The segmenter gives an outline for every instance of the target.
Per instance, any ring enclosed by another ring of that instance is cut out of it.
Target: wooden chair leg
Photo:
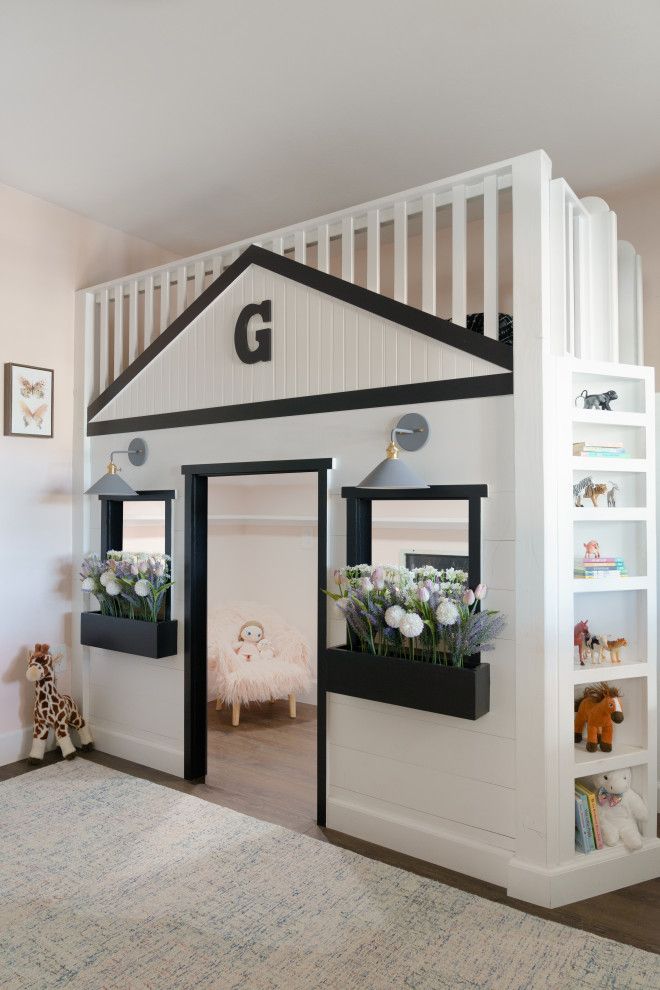
[[[240,702],[233,702],[232,707],[232,725],[235,727],[239,725],[240,717],[240,709],[241,707]]]
[[[216,710],[222,710],[223,706],[223,702],[221,698],[218,696],[216,700]]]
[[[296,698],[295,694],[289,694],[288,699],[289,697],[289,712],[290,718],[296,718]]]

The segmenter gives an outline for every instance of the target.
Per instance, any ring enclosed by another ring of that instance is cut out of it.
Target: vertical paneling
[[[329,233],[329,227],[327,223],[319,226],[317,233],[318,253],[318,270],[327,273],[329,272],[330,258]]]
[[[362,312],[357,315],[356,323],[357,333],[357,388],[364,389],[371,387],[371,358],[370,319],[368,314]]]
[[[436,203],[435,194],[431,192],[424,195],[422,206],[422,309],[426,312],[435,315],[436,311]]]
[[[308,293],[308,308],[307,315],[309,340],[308,377],[308,394],[313,395],[318,394],[324,389],[320,386],[322,381],[321,358],[320,311],[323,298],[316,293]]]
[[[344,314],[344,351],[345,371],[344,378],[346,391],[353,390],[358,387],[358,367],[359,363],[358,344],[358,311],[348,307]]]
[[[372,291],[376,292],[380,292],[380,212],[377,208],[369,211],[367,218],[367,288]]]
[[[110,382],[109,347],[110,343],[109,338],[109,289],[102,289],[100,296],[100,313],[99,336],[99,380],[101,392],[109,386]]]
[[[160,283],[160,330],[161,334],[166,329],[170,322],[170,271],[165,271],[161,274]]]
[[[294,395],[308,395],[309,377],[309,315],[308,310],[309,294],[304,288],[296,287],[295,292],[295,322],[296,356],[295,390]]]
[[[401,302],[407,302],[407,287],[408,283],[407,262],[408,235],[407,230],[407,204],[404,200],[394,204],[394,299]]]
[[[154,338],[154,277],[151,275],[147,275],[144,281],[144,343],[145,349],[151,344]]]
[[[458,325],[465,327],[467,312],[467,236],[466,213],[466,189],[464,185],[458,185],[452,188],[452,321]]]
[[[485,176],[484,183],[484,236],[483,240],[484,262],[484,335],[497,340],[499,335],[499,309],[498,288],[499,274],[498,213],[498,180],[496,175]]]
[[[187,303],[187,265],[178,266],[177,273],[177,282],[176,301],[177,317],[185,310]]]
[[[119,376],[123,369],[124,341],[123,298],[123,284],[118,284],[114,290],[114,376],[115,380]]]
[[[566,238],[565,243],[566,265],[566,313],[568,349],[570,354],[575,354],[575,291],[574,240],[574,205],[569,201],[566,205]]]
[[[305,231],[301,230],[295,232],[294,241],[294,254],[295,260],[301,263],[306,263],[306,235]]]
[[[345,310],[340,305],[331,305],[332,317],[333,357],[332,371],[333,391],[337,392],[344,391],[346,386],[345,377],[346,373],[345,346]]]
[[[353,217],[345,217],[342,222],[342,235],[341,240],[342,262],[342,278],[350,282],[354,282],[354,221]]]
[[[129,294],[129,363],[132,363],[138,355],[139,344],[138,339],[138,283],[135,279],[130,283]]]
[[[575,347],[574,356],[583,357],[588,350],[590,290],[589,285],[590,272],[589,265],[589,250],[588,219],[583,216],[577,216],[575,225],[576,231],[576,285],[575,289],[576,303],[575,336]]]
[[[642,258],[638,254],[636,257],[636,330],[637,352],[636,362],[642,366],[644,363],[644,329],[643,304]]]

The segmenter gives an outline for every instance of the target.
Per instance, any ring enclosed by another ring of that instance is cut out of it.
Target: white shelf
[[[596,457],[571,456],[573,470],[582,472],[587,476],[592,473],[612,473],[629,472],[646,473],[648,469],[648,463],[646,459],[640,458]]]
[[[575,777],[589,776],[595,774],[640,765],[647,763],[649,758],[648,749],[627,744],[622,744],[615,741],[613,751],[609,753],[604,753],[599,750],[593,753],[587,752],[585,748],[585,743],[575,744],[574,771]]]
[[[589,853],[585,854],[576,850],[574,860],[576,866],[592,866],[635,856],[645,851],[658,848],[658,838],[647,837],[643,839],[642,849],[631,852],[620,842],[613,846],[605,846],[599,850],[593,850]]]
[[[574,593],[593,593],[617,591],[630,591],[647,590],[649,582],[647,577],[640,577],[631,576],[627,577],[614,577],[590,579],[588,578],[573,578]]]
[[[649,667],[646,662],[623,662],[619,664],[589,664],[573,669],[574,684],[592,683],[602,680],[612,681],[629,678],[644,677],[648,676]]]
[[[574,409],[572,417],[574,423],[584,423],[594,425],[621,426],[627,426],[642,427],[646,426],[648,418],[646,413],[634,412],[626,412],[584,409]]]
[[[626,521],[646,521],[648,518],[648,509],[644,507],[620,507],[608,508],[604,506],[599,508],[585,505],[582,508],[574,507],[574,522],[581,522]]]

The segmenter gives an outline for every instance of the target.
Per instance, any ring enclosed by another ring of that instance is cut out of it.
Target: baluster
[[[436,200],[434,192],[423,195],[422,208],[422,310],[435,315],[436,311]]]
[[[498,180],[496,175],[485,176],[484,183],[484,305],[484,335],[493,339],[499,339],[499,308],[498,287],[499,269],[498,244]]]
[[[147,275],[144,281],[144,345],[145,349],[151,344],[154,336],[154,277],[151,275]]]
[[[465,327],[467,310],[467,270],[466,191],[464,184],[453,187],[452,194],[452,321],[458,325]]]
[[[354,218],[349,216],[342,219],[342,278],[350,282],[354,281]]]
[[[129,292],[129,363],[131,363],[138,357],[138,348],[139,344],[138,339],[138,283],[135,279],[130,283]]]
[[[102,289],[100,296],[100,317],[99,340],[99,380],[101,392],[103,391],[110,385],[109,350],[109,289]]]
[[[186,309],[187,293],[187,265],[178,266],[177,273],[177,291],[176,295],[177,309],[177,317]]]
[[[283,237],[277,237],[273,239],[271,250],[278,255],[283,255],[284,250]]]
[[[194,268],[194,299],[198,298],[204,288],[205,272],[205,264],[204,260],[196,261]]]
[[[304,230],[295,232],[294,241],[294,254],[295,260],[301,263],[306,263],[306,234]]]
[[[160,285],[160,332],[162,333],[170,323],[170,273],[168,269],[161,274]]]
[[[317,234],[317,245],[318,259],[317,264],[318,270],[327,273],[329,272],[330,258],[329,227],[327,223],[319,226]]]
[[[407,286],[408,282],[407,263],[407,201],[399,201],[394,204],[394,299],[401,302],[407,302]]]
[[[212,278],[214,281],[219,277],[222,272],[223,268],[223,260],[222,255],[218,254],[213,256],[212,263]]]
[[[380,292],[380,211],[377,209],[373,209],[368,212],[367,219],[367,288],[375,292]]]
[[[123,346],[124,342],[123,325],[123,285],[120,284],[115,287],[114,294],[114,378],[116,379],[121,373],[123,369]]]

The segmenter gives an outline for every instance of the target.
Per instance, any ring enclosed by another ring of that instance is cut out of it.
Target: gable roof
[[[88,409],[88,423],[92,420],[139,374],[195,320],[252,265],[262,268],[362,310],[370,314],[413,331],[507,370],[513,368],[513,355],[511,347],[405,304],[262,248],[252,245],[187,307],[145,350],[125,371],[91,403]]]

